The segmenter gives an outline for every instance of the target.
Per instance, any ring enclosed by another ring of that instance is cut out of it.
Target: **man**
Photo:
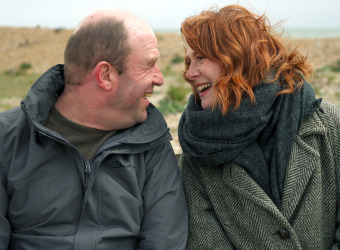
[[[187,233],[187,211],[179,173],[175,157],[169,141],[171,137],[161,113],[145,98],[153,93],[153,87],[163,85],[163,77],[156,63],[159,56],[156,38],[151,28],[141,19],[129,13],[116,10],[100,10],[89,15],[82,21],[69,40],[65,50],[65,65],[56,65],[41,76],[31,88],[19,108],[3,112],[0,116],[0,249],[149,249],[185,249]]]

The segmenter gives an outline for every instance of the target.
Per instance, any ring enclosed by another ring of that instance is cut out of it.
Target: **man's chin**
[[[142,109],[138,115],[137,119],[136,120],[137,123],[142,123],[146,121],[148,117],[148,113],[147,113],[146,109],[143,109],[143,111]]]

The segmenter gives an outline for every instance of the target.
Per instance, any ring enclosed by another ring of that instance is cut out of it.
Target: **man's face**
[[[125,72],[120,75],[118,80],[119,84],[118,90],[115,97],[118,98],[118,104],[124,114],[129,120],[132,126],[138,123],[144,122],[147,118],[147,114],[146,109],[150,103],[146,97],[150,97],[153,92],[153,87],[163,85],[164,79],[160,70],[156,63],[159,57],[159,52],[157,48],[157,41],[154,34],[150,29],[150,31],[138,34],[131,35],[128,40],[131,50],[125,61]]]

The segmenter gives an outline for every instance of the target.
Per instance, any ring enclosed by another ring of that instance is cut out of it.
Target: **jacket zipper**
[[[67,141],[64,140],[64,138],[60,138],[56,137],[48,132],[41,129],[32,121],[32,123],[36,130],[40,132],[42,134],[48,137],[58,141],[62,143],[70,146],[76,149],[79,153],[82,156],[78,149]],[[84,178],[84,192],[85,192],[88,186],[89,178],[91,171],[91,165],[89,161],[87,161],[83,160],[85,161]],[[111,148],[120,144],[121,144],[120,141],[112,143],[111,143],[108,145],[99,149],[95,154],[93,158],[94,158],[101,152],[105,149],[110,148]],[[29,117],[25,108],[24,111],[27,117]]]
[[[37,131],[38,131],[42,134],[50,138],[58,141],[62,143],[72,147],[82,156],[78,149],[74,146],[68,142],[61,138],[58,138],[53,135],[46,132],[40,129],[35,125],[34,125]],[[85,167],[84,172],[85,172],[84,176],[85,180],[84,187],[84,192],[87,188],[88,184],[89,175],[91,172],[91,166],[90,162],[86,161],[85,162]]]
[[[84,191],[87,189],[89,176],[91,172],[91,166],[89,162],[87,160],[85,163],[85,171],[84,169],[85,173],[85,182]]]

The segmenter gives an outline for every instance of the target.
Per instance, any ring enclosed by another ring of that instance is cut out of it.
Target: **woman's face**
[[[201,100],[201,108],[206,109],[212,108],[215,102],[216,96],[214,90],[213,85],[215,85],[217,80],[220,75],[222,68],[219,64],[208,59],[202,56],[193,50],[189,46],[186,55],[186,62],[188,69],[185,75],[186,79],[188,79],[197,93]]]

